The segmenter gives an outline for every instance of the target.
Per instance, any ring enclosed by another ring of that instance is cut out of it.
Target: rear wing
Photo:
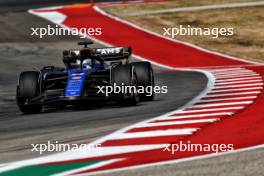
[[[93,51],[91,55],[102,58],[103,60],[107,61],[123,59],[128,59],[132,52],[132,50],[130,46],[128,47],[114,47],[100,48],[96,48],[92,49]]]
[[[79,45],[85,45],[85,47],[83,49],[73,50],[67,50],[63,51],[63,61],[66,65],[71,63],[75,63],[77,59],[85,59],[88,57],[96,57],[101,59],[105,61],[112,61],[124,59],[128,59],[131,54],[131,48],[130,46],[126,47],[115,47],[95,48],[86,48],[86,44],[87,45],[92,44],[88,42],[90,41],[87,41],[83,42],[79,42]]]
[[[130,46],[124,47],[113,47],[95,48],[88,48],[88,44],[89,45],[93,44],[93,41],[89,40],[84,40],[86,41],[78,42],[78,45],[84,46],[84,49],[82,50],[77,54],[84,55],[88,55],[102,58],[103,60],[107,60],[111,61],[112,60],[123,59],[127,58],[126,59],[131,55],[132,51]]]

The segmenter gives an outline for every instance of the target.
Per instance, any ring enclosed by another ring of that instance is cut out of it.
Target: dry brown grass
[[[264,62],[264,7],[250,7],[248,8],[242,8],[211,10],[196,12],[173,13],[139,16],[123,17],[127,20],[145,28],[156,32],[161,34],[164,32],[162,27],[179,27],[179,25],[189,25],[192,27],[207,27],[211,28],[216,27],[234,27],[234,36],[222,36],[216,39],[209,36],[177,36],[177,39],[189,42],[208,49],[217,51],[242,58],[262,62]]]
[[[124,14],[134,12],[145,10],[157,10],[174,8],[181,7],[185,7],[196,6],[207,5],[216,4],[231,3],[244,2],[259,1],[257,0],[171,0],[173,1],[161,2],[148,3],[140,4],[136,4],[120,5],[108,7],[106,7],[103,9],[109,13],[116,15]]]

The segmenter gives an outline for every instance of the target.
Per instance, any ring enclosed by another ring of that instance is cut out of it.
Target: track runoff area
[[[123,46],[128,45],[132,46],[134,56],[143,60],[148,60],[159,66],[178,71],[195,71],[203,73],[208,77],[208,83],[206,89],[185,106],[172,112],[132,125],[90,143],[85,147],[101,146],[100,150],[88,151],[70,151],[33,159],[4,164],[0,168],[0,175],[40,175],[88,175],[98,173],[104,173],[121,170],[185,161],[214,156],[240,151],[263,147],[264,131],[264,123],[262,115],[264,103],[263,90],[263,83],[264,67],[256,63],[252,63],[221,54],[209,51],[187,43],[168,39],[112,16],[101,10],[100,6],[112,4],[110,3],[102,3],[95,6],[86,4],[31,10],[29,12],[69,29],[76,28],[102,28],[102,35],[92,36],[93,40],[108,46]],[[193,150],[193,144],[203,144],[203,150]],[[179,146],[186,146],[189,150],[180,153]],[[205,150],[205,143],[209,149]]]

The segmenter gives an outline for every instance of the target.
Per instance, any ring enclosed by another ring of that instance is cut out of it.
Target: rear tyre
[[[138,82],[136,73],[133,66],[130,64],[126,64],[128,65],[123,65],[115,67],[112,72],[112,84],[114,87],[114,83],[118,86],[122,87],[123,86],[130,86],[132,89],[131,93],[129,90],[127,93],[121,93],[121,96],[123,96],[123,99],[119,100],[118,103],[119,105],[124,106],[131,106],[136,105],[139,101],[139,96],[137,92]]]
[[[135,69],[137,75],[138,83],[139,86],[143,86],[145,89],[144,93],[141,93],[140,96],[140,101],[152,101],[154,98],[154,89],[153,91],[155,84],[154,79],[154,75],[153,70],[150,63],[148,62],[134,62],[136,63],[132,63]],[[146,90],[148,91],[152,91],[150,92],[146,92]]]
[[[39,82],[39,72],[33,71],[25,71],[27,72],[22,72],[20,75],[18,84],[17,89],[16,100],[17,98],[17,104],[22,112],[26,114],[31,113],[37,113],[41,111],[42,107],[42,105],[40,104],[28,104],[29,100],[39,95],[40,94],[39,87],[40,89]]]

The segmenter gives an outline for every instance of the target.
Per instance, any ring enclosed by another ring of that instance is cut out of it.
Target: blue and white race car
[[[93,43],[90,41],[85,41],[77,43],[84,46],[84,48],[76,50],[69,50],[63,51],[63,61],[66,67],[62,68],[51,66],[46,66],[38,71],[25,71],[20,74],[17,87],[17,92],[16,97],[18,106],[23,113],[36,113],[41,111],[43,106],[72,105],[75,107],[81,107],[99,100],[104,101],[108,100],[117,102],[121,105],[135,105],[141,100],[149,101],[154,99],[154,91],[150,96],[143,92],[133,91],[123,91],[115,92],[113,87],[132,87],[137,88],[138,86],[145,87],[154,86],[154,77],[153,70],[149,62],[135,62],[131,63],[129,60],[131,53],[131,47],[118,47],[96,48],[89,48],[88,45]]]

